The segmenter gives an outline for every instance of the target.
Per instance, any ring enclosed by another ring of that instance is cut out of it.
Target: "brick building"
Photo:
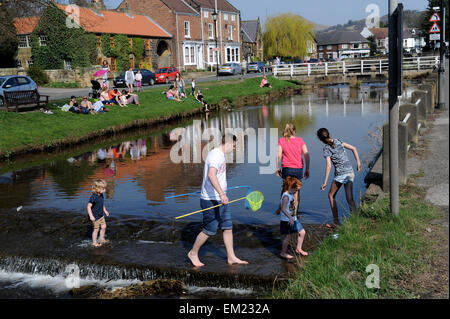
[[[39,21],[41,17],[29,17],[27,18],[22,18],[14,19],[14,25],[15,27],[19,45],[18,51],[16,59],[17,61],[17,67],[30,68],[33,64],[32,58],[31,41],[31,35]]]
[[[251,62],[249,61],[256,58],[263,62],[264,58],[264,47],[260,19],[259,16],[257,20],[243,21],[241,23],[241,27],[242,31],[241,33],[242,49],[242,53],[243,59],[247,60],[247,62]]]
[[[363,37],[359,32],[349,31],[332,31],[334,32],[321,33],[317,33],[315,37],[317,41],[318,50],[317,50],[319,58],[330,59],[330,58],[337,59],[366,57],[370,55],[368,40]]]

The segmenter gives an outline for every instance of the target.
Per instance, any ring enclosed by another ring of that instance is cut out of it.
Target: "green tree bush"
[[[17,54],[18,48],[18,41],[16,35],[16,31],[10,13],[6,7],[6,6],[0,4],[0,54],[0,67],[4,68],[16,66],[15,58]]]
[[[37,66],[33,66],[27,69],[27,75],[33,79],[38,85],[44,85],[49,83],[49,79],[48,75],[39,67]]]

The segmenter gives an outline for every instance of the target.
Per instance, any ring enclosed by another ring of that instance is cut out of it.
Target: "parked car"
[[[20,91],[37,90],[38,88],[37,84],[28,76],[19,76],[14,75],[10,76],[0,76],[0,106],[4,106],[4,91]]]
[[[264,71],[265,65],[263,62],[252,62],[248,64],[247,71],[248,73],[253,72],[260,72],[260,73]]]
[[[230,74],[228,75],[242,74],[242,70],[241,66],[237,63],[228,63],[221,65],[219,68],[219,74]]]
[[[161,68],[156,71],[156,83],[164,83],[168,84],[171,81],[175,81],[177,72],[178,73],[180,73],[178,69],[172,66],[171,67],[167,67]]]
[[[330,58],[326,61],[329,62],[337,62],[336,59],[332,58]]]
[[[312,59],[311,59],[307,62],[313,66],[318,65],[320,62],[318,59],[314,58]]]
[[[141,70],[142,78],[142,85],[148,84],[148,85],[152,86],[155,84],[156,80],[156,75],[152,72],[146,69],[139,69]],[[124,87],[126,86],[125,79],[125,72],[121,73],[118,77],[114,78],[113,82],[115,87]],[[134,69],[133,71],[136,76],[138,69]]]
[[[302,59],[297,59],[293,61],[293,64],[302,64],[303,66],[304,62]]]

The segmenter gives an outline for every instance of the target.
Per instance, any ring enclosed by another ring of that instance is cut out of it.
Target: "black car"
[[[154,73],[146,69],[140,69],[142,76],[142,84],[143,86],[147,84],[148,85],[152,86],[154,85],[156,81],[156,77]],[[125,78],[125,72],[124,72],[114,79],[113,82],[115,87],[126,87]],[[135,75],[139,69],[134,69],[133,71]]]

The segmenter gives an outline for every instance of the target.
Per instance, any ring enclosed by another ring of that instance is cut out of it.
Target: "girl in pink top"
[[[285,127],[282,138],[280,138],[278,144],[277,167],[276,175],[285,179],[289,176],[302,180],[303,176],[307,179],[309,178],[309,171],[310,161],[308,149],[303,139],[295,136],[296,132],[296,128],[294,124],[288,123]],[[297,215],[300,199],[300,191],[295,195],[296,209]],[[280,211],[280,206],[277,210],[277,215]],[[303,156],[305,160],[305,166],[303,163]]]

